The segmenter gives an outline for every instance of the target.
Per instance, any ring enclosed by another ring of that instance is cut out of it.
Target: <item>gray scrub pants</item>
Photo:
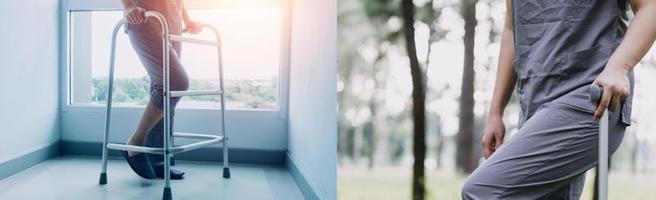
[[[462,188],[462,198],[480,200],[503,199],[580,199],[586,171],[596,166],[598,162],[598,122],[593,119],[593,106],[583,108],[570,103],[570,99],[586,100],[585,92],[579,91],[574,95],[542,105],[532,116],[523,123],[520,129],[477,169],[473,172]],[[621,122],[618,113],[611,113],[609,122],[609,152],[614,152],[621,143],[626,125]]]
[[[159,109],[163,109],[163,62],[162,53],[163,51],[161,34],[161,28],[159,23],[155,18],[150,18],[144,23],[136,25],[129,24],[127,30],[130,41],[141,62],[145,68],[150,78],[150,102]],[[170,90],[174,91],[187,90],[189,86],[189,80],[183,66],[180,61],[181,45],[179,42],[172,42],[169,55],[170,81]],[[147,1],[135,1],[137,5],[147,10],[153,11],[157,11],[164,15],[169,25],[169,30],[171,34],[181,34],[181,20],[177,12],[178,7],[171,1],[149,0]],[[151,147],[163,147],[163,135],[164,131],[163,120],[160,120],[150,131],[146,139],[146,146]],[[147,154],[153,166],[163,165],[163,156],[158,154]],[[180,98],[171,98],[171,122],[173,125],[173,115],[176,105]]]

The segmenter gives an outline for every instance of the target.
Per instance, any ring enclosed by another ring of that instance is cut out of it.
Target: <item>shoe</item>
[[[173,180],[179,180],[184,178],[184,176],[185,172],[178,170],[172,169],[171,167],[170,172],[170,178]],[[164,178],[164,165],[160,165],[153,167],[153,170],[158,178]]]
[[[143,178],[148,179],[152,179],[157,178],[157,177],[148,159],[145,154],[141,153],[131,156],[129,156],[127,151],[121,151],[122,154],[124,158],[125,158],[129,165],[135,173]]]

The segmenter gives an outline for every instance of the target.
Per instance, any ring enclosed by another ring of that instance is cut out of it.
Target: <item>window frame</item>
[[[189,9],[234,8],[252,8],[273,7],[281,9],[281,37],[279,66],[278,105],[276,109],[244,109],[236,108],[226,109],[226,115],[254,116],[270,118],[286,119],[288,114],[289,84],[290,58],[289,60],[291,24],[290,15],[290,0],[241,0],[237,1],[221,0],[185,0],[185,4]],[[71,35],[70,31],[71,25],[71,12],[78,11],[117,11],[122,10],[121,2],[114,0],[62,0],[60,29],[61,33],[61,41],[60,50],[61,54],[60,75],[61,80],[60,95],[61,107],[63,112],[82,112],[90,110],[96,110],[105,108],[105,105],[91,104],[73,104],[73,82],[72,75]],[[200,113],[204,113],[208,111],[215,112],[221,108],[181,108],[176,109],[183,112]],[[113,105],[112,108],[120,108],[123,110],[132,110],[143,109],[145,106]]]

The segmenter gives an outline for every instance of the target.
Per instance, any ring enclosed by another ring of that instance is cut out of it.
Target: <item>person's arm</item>
[[[656,28],[653,24],[656,19],[656,1],[644,0],[630,0],[631,6],[635,14],[629,25],[624,37],[619,46],[611,56],[602,72],[596,79],[594,83],[603,87],[604,91],[600,103],[597,107],[594,116],[595,120],[601,118],[605,109],[607,108],[612,111],[616,110],[622,99],[629,95],[630,91],[630,84],[628,78],[628,74],[642,58],[647,52],[656,38]]]
[[[133,24],[137,24],[141,23],[145,21],[145,11],[143,8],[136,6],[136,4],[132,1],[134,0],[121,0],[124,10],[124,17],[128,22],[129,23]]]
[[[490,156],[503,142],[505,134],[505,127],[503,121],[503,114],[511,96],[517,81],[517,76],[514,71],[513,66],[513,61],[515,56],[513,27],[512,21],[510,0],[506,0],[506,10],[505,25],[501,35],[500,52],[493,96],[490,107],[488,118],[484,132],[483,138],[481,144],[486,158]]]
[[[185,4],[183,0],[178,0],[178,4],[180,5],[181,13],[184,23],[192,21],[189,15]]]
[[[181,15],[185,25],[184,32],[189,32],[187,33],[195,34],[201,31],[201,24],[191,19],[191,18],[188,13],[188,11],[185,4],[183,0],[177,0],[178,4],[180,8]]]

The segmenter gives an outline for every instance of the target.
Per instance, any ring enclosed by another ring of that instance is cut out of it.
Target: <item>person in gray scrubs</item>
[[[461,195],[463,199],[489,200],[494,199],[579,199],[583,188],[585,172],[598,164],[598,121],[607,107],[610,111],[609,135],[609,151],[614,152],[622,141],[626,127],[630,125],[634,76],[632,70],[652,45],[656,36],[656,1],[641,0],[573,0],[507,0],[506,24],[501,37],[501,46],[496,83],[482,142],[483,152],[487,160],[472,173],[463,186]],[[515,86],[521,106],[518,132],[504,143],[505,128],[502,116]],[[602,86],[604,91],[601,102],[594,106],[589,98],[589,88],[591,84]],[[635,14],[628,27],[626,13],[629,5]]]
[[[181,35],[184,31],[194,34],[200,32],[201,25],[191,20],[182,0],[121,0],[124,7],[124,18],[128,21],[127,30],[131,44],[150,77],[150,98],[139,124],[134,133],[128,140],[127,144],[140,146],[163,147],[163,83],[162,32],[160,22],[153,18],[147,19],[144,15],[146,11],[155,11],[160,13],[166,18],[169,28],[170,34]],[[163,156],[156,154],[145,155],[141,153],[124,151],[123,155],[135,172],[142,177],[147,179],[164,177]],[[170,86],[172,91],[187,90],[189,82],[187,75],[180,61],[181,46],[180,42],[171,42],[170,62]],[[183,179],[184,172],[176,170],[171,170],[171,179]],[[173,111],[180,98],[172,98],[171,107]],[[185,29],[182,29],[182,21],[184,21]]]

